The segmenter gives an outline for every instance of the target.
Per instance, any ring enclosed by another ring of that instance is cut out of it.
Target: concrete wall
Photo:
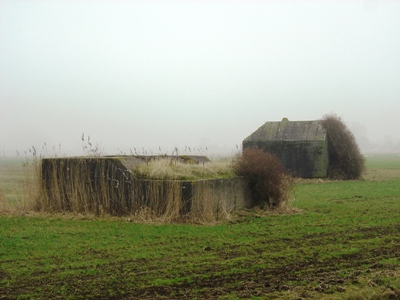
[[[277,156],[286,170],[290,171],[294,176],[306,178],[322,178],[327,177],[328,162],[328,151],[327,140],[290,141],[243,141],[243,149],[247,148],[256,147],[271,153]]]
[[[230,212],[239,209],[251,207],[250,195],[248,188],[246,179],[237,177],[238,178],[221,179],[199,180],[190,182],[192,190],[191,205],[191,211],[196,212],[207,203],[211,204],[213,211],[217,212],[224,211]]]
[[[44,200],[44,206],[55,212],[69,212],[118,215],[127,215],[132,214],[146,207],[161,215],[170,211],[181,215],[210,213],[217,214],[223,211],[228,212],[250,206],[250,195],[245,178],[216,179],[191,181],[183,180],[147,180],[135,178],[118,157],[92,158],[79,157],[77,158],[54,158],[42,160],[42,188]]]

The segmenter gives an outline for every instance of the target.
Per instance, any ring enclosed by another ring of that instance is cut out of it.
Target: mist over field
[[[177,149],[181,152],[210,155],[236,153],[245,138],[267,121],[280,121],[284,116],[292,120],[314,120],[333,112],[343,119],[354,134],[363,152],[400,152],[400,17],[400,2],[394,1],[172,1],[25,1],[2,0],[0,4],[0,156],[10,156],[34,148],[45,155],[79,155],[95,149],[105,154],[130,153],[150,154],[171,153]]]

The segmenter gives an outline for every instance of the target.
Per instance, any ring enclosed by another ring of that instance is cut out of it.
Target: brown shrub
[[[325,115],[322,120],[322,124],[327,132],[329,148],[329,158],[328,177],[338,179],[356,179],[360,178],[364,169],[365,160],[359,149],[358,145],[354,136],[339,116],[330,114],[332,115]]]
[[[237,155],[234,166],[235,173],[239,176],[247,177],[249,181],[249,186],[253,203],[253,206],[280,207],[286,205],[291,192],[292,182],[291,177],[287,175],[282,165],[277,157],[270,153],[261,150],[257,148],[247,148]]]

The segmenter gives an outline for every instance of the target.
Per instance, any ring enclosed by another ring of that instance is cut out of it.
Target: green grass
[[[383,154],[377,153],[379,154],[368,154],[366,158],[366,167],[370,169],[400,169],[400,153],[392,154]]]
[[[34,175],[32,164],[32,161],[24,160],[17,158],[0,158],[0,214],[5,211],[16,210],[20,209],[26,206],[26,196],[33,191],[32,186]]]
[[[190,299],[389,299],[400,296],[400,178],[384,178],[380,180],[348,181],[302,181],[296,184],[292,205],[300,209],[301,213],[289,215],[268,215],[247,211],[241,212],[232,221],[212,226],[204,226],[185,224],[169,224],[161,225],[132,223],[124,219],[96,219],[88,217],[71,216],[47,217],[31,214],[23,216],[13,215],[0,215],[0,297],[18,299]]]
[[[26,176],[29,169],[25,168],[22,161],[18,159],[6,159],[2,158],[0,161],[0,189],[8,198],[12,198],[12,200],[22,200],[24,193],[24,184],[26,180]]]

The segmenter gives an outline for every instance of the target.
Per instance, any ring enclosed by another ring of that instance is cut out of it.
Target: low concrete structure
[[[287,170],[293,173],[294,176],[309,178],[318,177],[326,177],[329,163],[327,133],[319,120],[311,121],[289,121],[286,117],[279,122],[267,122],[246,138],[243,142],[243,149],[247,148],[256,147],[276,155]]]
[[[180,215],[209,213],[217,214],[223,211],[228,212],[250,206],[250,196],[245,178],[214,179],[204,180],[152,180],[136,178],[131,171],[133,167],[156,157],[114,156],[112,157],[94,157],[52,158],[42,159],[42,165],[41,169],[43,198],[45,202],[44,206],[55,212],[65,212],[92,213],[96,215],[107,214],[119,216],[133,214],[146,207],[161,216],[171,210]],[[197,163],[204,163],[209,160],[204,157],[195,157],[185,156],[176,159]]]

